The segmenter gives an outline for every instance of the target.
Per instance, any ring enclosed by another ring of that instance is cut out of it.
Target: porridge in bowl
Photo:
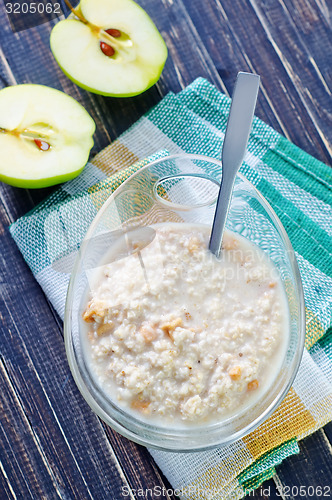
[[[154,238],[146,246],[138,245],[136,251],[116,261],[111,256],[119,253],[116,243],[108,256],[108,262],[97,270],[83,315],[85,343],[89,369],[95,381],[116,405],[139,418],[156,424],[191,425],[219,422],[249,408],[267,391],[277,376],[287,348],[289,327],[289,316],[286,294],[278,272],[264,252],[248,240],[233,232],[225,231],[221,259],[217,258],[208,251],[210,228],[204,225],[167,223],[154,226]]]

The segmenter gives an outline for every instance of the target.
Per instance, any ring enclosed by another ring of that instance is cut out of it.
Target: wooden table
[[[55,62],[49,48],[49,33],[56,20],[14,34],[5,12],[4,2],[0,2],[0,86],[30,82],[43,84],[63,90],[80,101],[98,123],[93,154],[99,151],[155,104],[170,90],[177,92],[199,76],[206,77],[224,92],[231,95],[236,74],[240,70],[259,73],[263,80],[256,114],[300,147],[325,163],[330,163],[331,129],[328,124],[332,112],[329,87],[331,80],[331,32],[329,28],[330,14],[326,0],[140,0],[140,4],[148,11],[164,36],[169,49],[169,58],[162,76],[157,85],[139,97],[117,100],[93,95],[81,90],[65,77]],[[9,234],[8,225],[30,210],[53,189],[26,190],[0,185],[0,250],[1,392],[1,418],[0,439],[1,469],[0,498],[37,499],[121,499],[123,485],[143,492],[144,488],[170,487],[145,448],[128,441],[98,420],[81,397],[71,377],[65,355],[61,322],[38,285]],[[300,498],[300,495],[277,495],[276,486],[322,486],[331,484],[332,469],[331,450],[332,424],[300,443],[301,453],[288,459],[278,468],[276,478],[267,482],[255,494],[254,498]],[[162,496],[146,492],[142,498],[174,498],[171,492]]]

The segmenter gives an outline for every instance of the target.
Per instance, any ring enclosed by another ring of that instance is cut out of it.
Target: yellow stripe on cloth
[[[284,400],[275,412],[262,424],[250,434],[243,438],[243,443],[244,441],[255,460],[268,451],[291,439],[307,433],[311,433],[316,427],[317,423],[292,387]]]
[[[305,347],[308,349],[314,345],[325,333],[325,330],[319,320],[317,316],[310,310],[306,308],[306,332]]]
[[[95,156],[91,162],[95,166],[109,176],[117,172],[122,169],[130,166],[137,162],[139,159],[136,155],[118,140],[112,143]]]

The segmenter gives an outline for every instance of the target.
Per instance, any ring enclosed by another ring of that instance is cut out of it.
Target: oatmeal
[[[220,261],[208,251],[209,229],[203,225],[163,224],[154,227],[156,236],[147,246],[123,258],[101,266],[100,275],[90,294],[83,316],[87,334],[86,347],[90,370],[97,382],[116,404],[151,422],[190,423],[196,424],[219,421],[250,406],[269,388],[279,370],[285,351],[289,326],[287,302],[284,289],[277,271],[271,262],[258,247],[239,235],[225,231],[222,255]]]

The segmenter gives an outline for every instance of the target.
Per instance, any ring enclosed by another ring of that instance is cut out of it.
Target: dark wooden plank
[[[331,31],[330,36],[318,4],[311,2],[310,6],[312,14],[306,21],[306,29],[309,34],[305,37],[298,27],[299,21],[295,24],[296,12],[293,8],[292,17],[282,1],[254,0],[247,2],[241,0],[227,1],[214,0],[210,2],[186,2],[186,6],[206,47],[228,90],[232,90],[236,73],[240,70],[254,71],[260,74],[262,78],[261,90],[258,102],[257,113],[261,118],[310,154],[328,163],[331,159],[331,130],[330,126],[331,94],[325,79],[330,78]],[[319,36],[322,39],[319,52],[317,45]],[[316,42],[313,50],[311,44],[314,37]]]
[[[307,142],[311,142],[312,144],[309,152],[315,156],[325,149],[328,162],[331,158],[332,147],[331,149],[332,134],[330,123],[331,99],[331,75],[327,74],[326,67],[331,64],[329,52],[332,48],[331,37],[332,33],[326,24],[321,14],[319,3],[302,1],[296,7],[290,3],[278,2],[266,9],[263,1],[257,2],[252,0],[251,4],[273,46],[274,52],[285,69],[287,77],[283,82],[287,96],[289,96],[289,109],[293,111],[299,124],[304,122],[305,128],[304,132],[297,124],[297,131],[291,130],[290,138],[297,144],[305,149],[302,142],[303,132]],[[312,42],[319,37],[320,39],[320,53],[313,49],[318,46]],[[315,140],[312,140],[312,133],[315,133]],[[317,152],[316,148],[321,143],[321,147]],[[309,36],[303,36],[305,30]],[[299,13],[302,13],[303,24]],[[310,33],[315,33],[313,38]],[[285,116],[287,123],[289,118]],[[315,52],[317,57],[314,59]]]
[[[322,429],[312,435],[299,442],[300,450],[300,454],[288,458],[286,462],[277,467],[276,483],[279,490],[287,498],[291,500],[302,498],[332,498],[332,451],[331,444]]]
[[[262,486],[255,491],[247,495],[246,499],[253,498],[257,500],[262,498],[269,499],[283,499],[296,500],[302,498],[332,498],[332,448],[331,444],[332,422],[322,429],[310,436],[299,442],[300,453],[289,457],[276,467],[276,474],[273,479],[264,482]]]
[[[168,481],[163,474],[158,468],[154,462],[151,456],[146,448],[128,440],[104,424],[105,430],[117,453],[119,462],[125,471],[128,481],[136,490],[153,489],[157,486],[164,487],[164,491],[163,496],[159,493],[157,488],[154,496],[153,492],[146,492],[146,498],[160,498],[160,496],[166,500],[175,500],[179,498],[172,493],[172,488]]]
[[[331,446],[331,450],[332,448],[332,422],[331,422],[324,427],[324,432]]]
[[[48,490],[51,498],[61,498],[61,493],[58,486],[58,482],[52,472],[44,458],[43,450],[39,445],[36,434],[25,411],[24,411],[6,368],[5,362],[1,359],[0,366],[0,382],[1,386],[0,403],[1,411],[2,415],[0,429],[0,439],[2,454],[2,477],[6,479],[3,490],[7,491],[8,496],[17,497],[33,498],[35,496],[42,498],[46,498]]]

